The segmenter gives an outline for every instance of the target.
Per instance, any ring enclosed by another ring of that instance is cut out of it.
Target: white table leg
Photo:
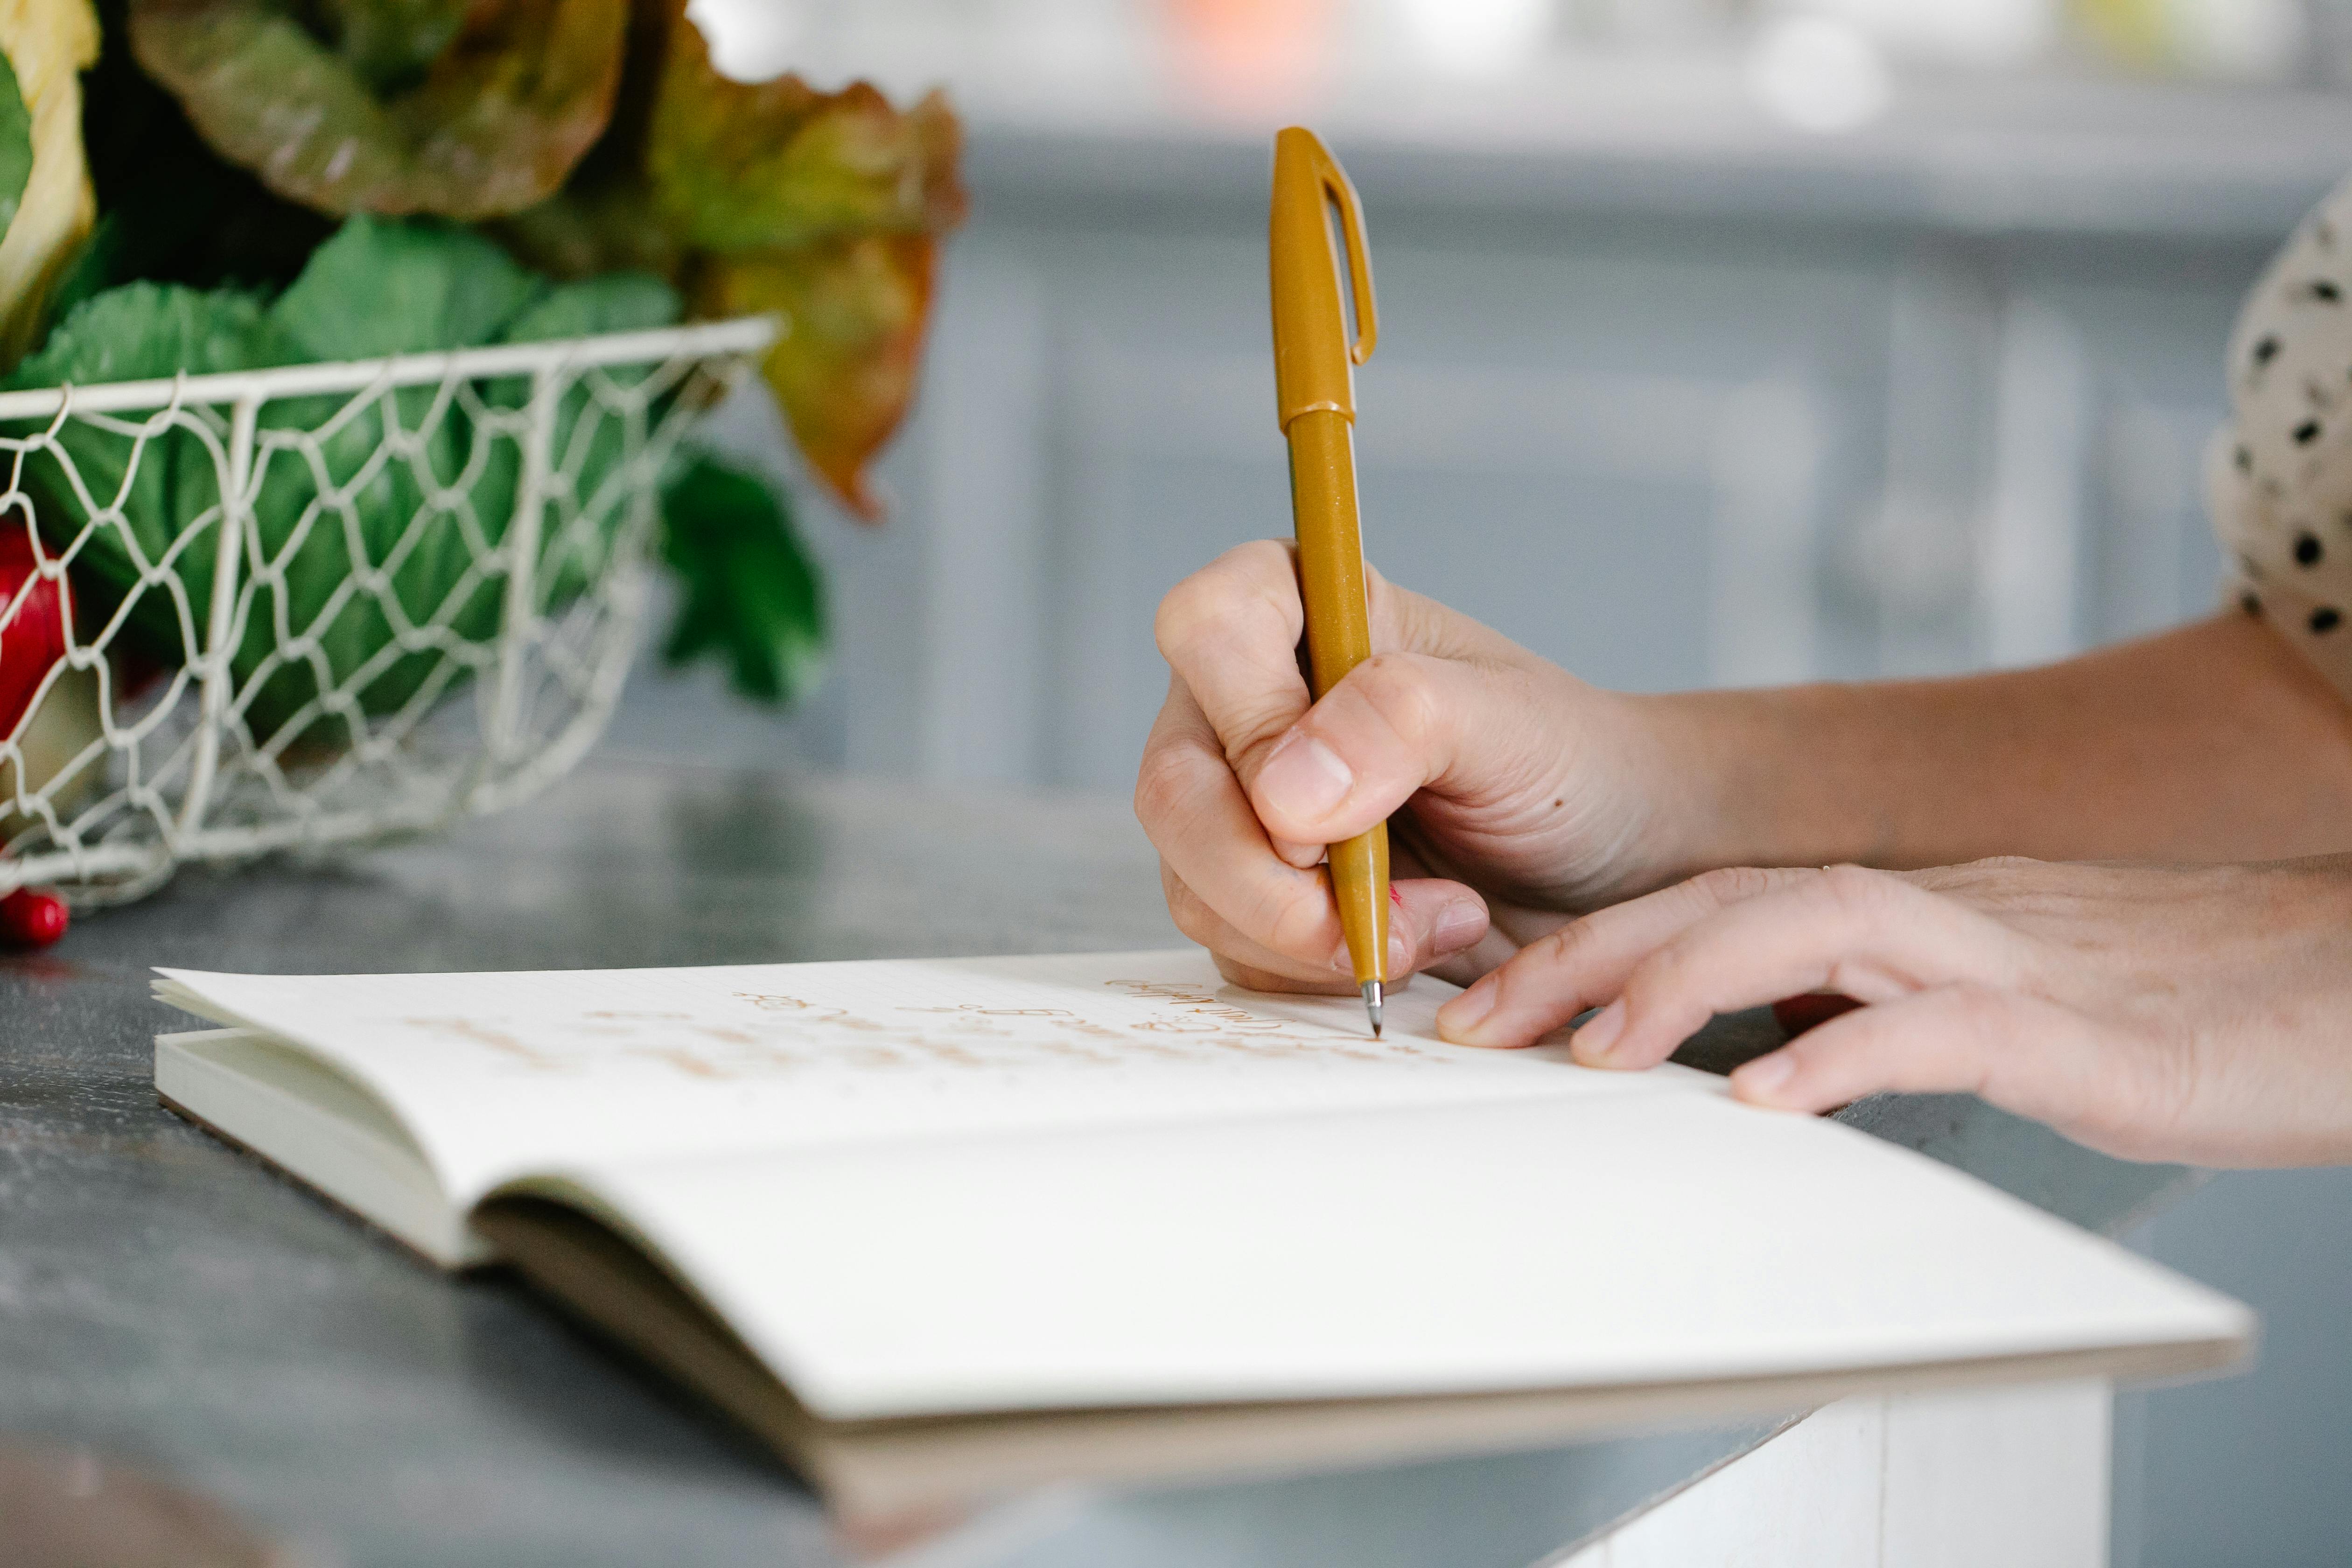
[[[2107,1554],[2111,1391],[2105,1383],[2069,1383],[2016,1388],[1852,1399],[1828,1406],[1580,1550],[1557,1568],[2102,1568]]]

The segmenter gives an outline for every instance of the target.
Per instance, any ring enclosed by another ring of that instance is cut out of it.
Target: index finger
[[[1865,1004],[1885,1003],[1954,984],[2013,989],[2027,967],[2015,932],[1958,900],[1927,890],[1905,877],[1838,866],[1703,920],[1646,956],[1627,977],[1616,1001],[1578,1033],[1577,1058],[1595,1065],[1640,1068],[1663,1060],[1713,1016],[1803,992],[1833,991]]]
[[[1507,1047],[1530,1045],[1588,1009],[1614,999],[1637,964],[1665,943],[1725,909],[1780,890],[1819,872],[1784,868],[1729,868],[1712,871],[1574,920],[1529,943],[1441,1009],[1437,1019],[1443,1037],[1456,1044]]]
[[[1278,542],[1262,541],[1234,548],[1170,590],[1155,616],[1154,638],[1178,680],[1190,693],[1238,773],[1251,755],[1286,732],[1309,708],[1312,696],[1297,658],[1305,623],[1291,547]]]

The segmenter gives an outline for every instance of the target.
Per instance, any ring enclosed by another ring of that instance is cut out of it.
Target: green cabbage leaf
[[[811,686],[824,668],[828,621],[822,579],[804,552],[781,496],[766,480],[705,452],[682,465],[665,489],[663,554],[684,589],[683,601],[663,650],[665,662],[677,668],[708,658],[719,663],[737,694],[770,705],[788,703]]]
[[[250,533],[239,566],[252,591],[232,662],[237,690],[233,709],[258,744],[348,746],[361,721],[430,701],[481,662],[501,623],[505,578],[496,558],[520,500],[524,377],[475,384],[472,396],[431,384],[377,394],[310,395],[269,402],[259,410]],[[560,286],[519,266],[496,244],[456,226],[358,218],[349,221],[281,296],[138,282],[106,290],[78,305],[7,385],[83,384],[664,327],[679,319],[679,297],[659,279],[623,274]],[[24,464],[43,529],[61,549],[73,547],[86,517],[100,517],[74,556],[80,576],[112,599],[140,650],[166,668],[185,665],[202,649],[219,541],[223,424],[186,411],[145,418],[139,437],[74,419]],[[618,495],[624,434],[577,384],[560,402],[553,434],[558,481],[581,502],[578,526],[548,529],[538,559],[541,607],[559,607],[593,582],[628,511]],[[39,423],[6,429],[20,439]]]

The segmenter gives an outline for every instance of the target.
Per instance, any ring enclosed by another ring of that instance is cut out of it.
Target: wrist
[[[1629,698],[1653,758],[1646,768],[1656,801],[1650,839],[1656,860],[1652,887],[1723,866],[1820,865],[1849,860],[1873,864],[1884,850],[1885,813],[1874,805],[1873,769],[1856,765],[1838,737],[1852,728],[1850,708],[1871,689],[1818,685],[1782,689],[1675,693]]]
[[[1606,706],[1592,731],[1601,743],[1596,750],[1613,776],[1604,787],[1624,803],[1622,829],[1606,862],[1579,890],[1572,906],[1591,908],[1653,891],[1717,866],[1768,862],[1765,848],[1774,811],[1771,803],[1760,799],[1751,774],[1769,775],[1773,765],[1762,758],[1769,730],[1750,709],[1762,692],[1604,693]]]

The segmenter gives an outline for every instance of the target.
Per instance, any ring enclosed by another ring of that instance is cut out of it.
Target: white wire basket
[[[0,886],[52,885],[77,905],[124,901],[155,889],[180,866],[374,842],[513,805],[562,774],[593,744],[611,715],[636,645],[663,472],[692,419],[736,383],[779,329],[772,318],[361,362],[0,394],[0,543],[29,542],[35,569],[12,595],[0,589],[0,660],[18,659],[18,690],[38,615],[63,620],[62,642],[17,715],[0,711]]]

